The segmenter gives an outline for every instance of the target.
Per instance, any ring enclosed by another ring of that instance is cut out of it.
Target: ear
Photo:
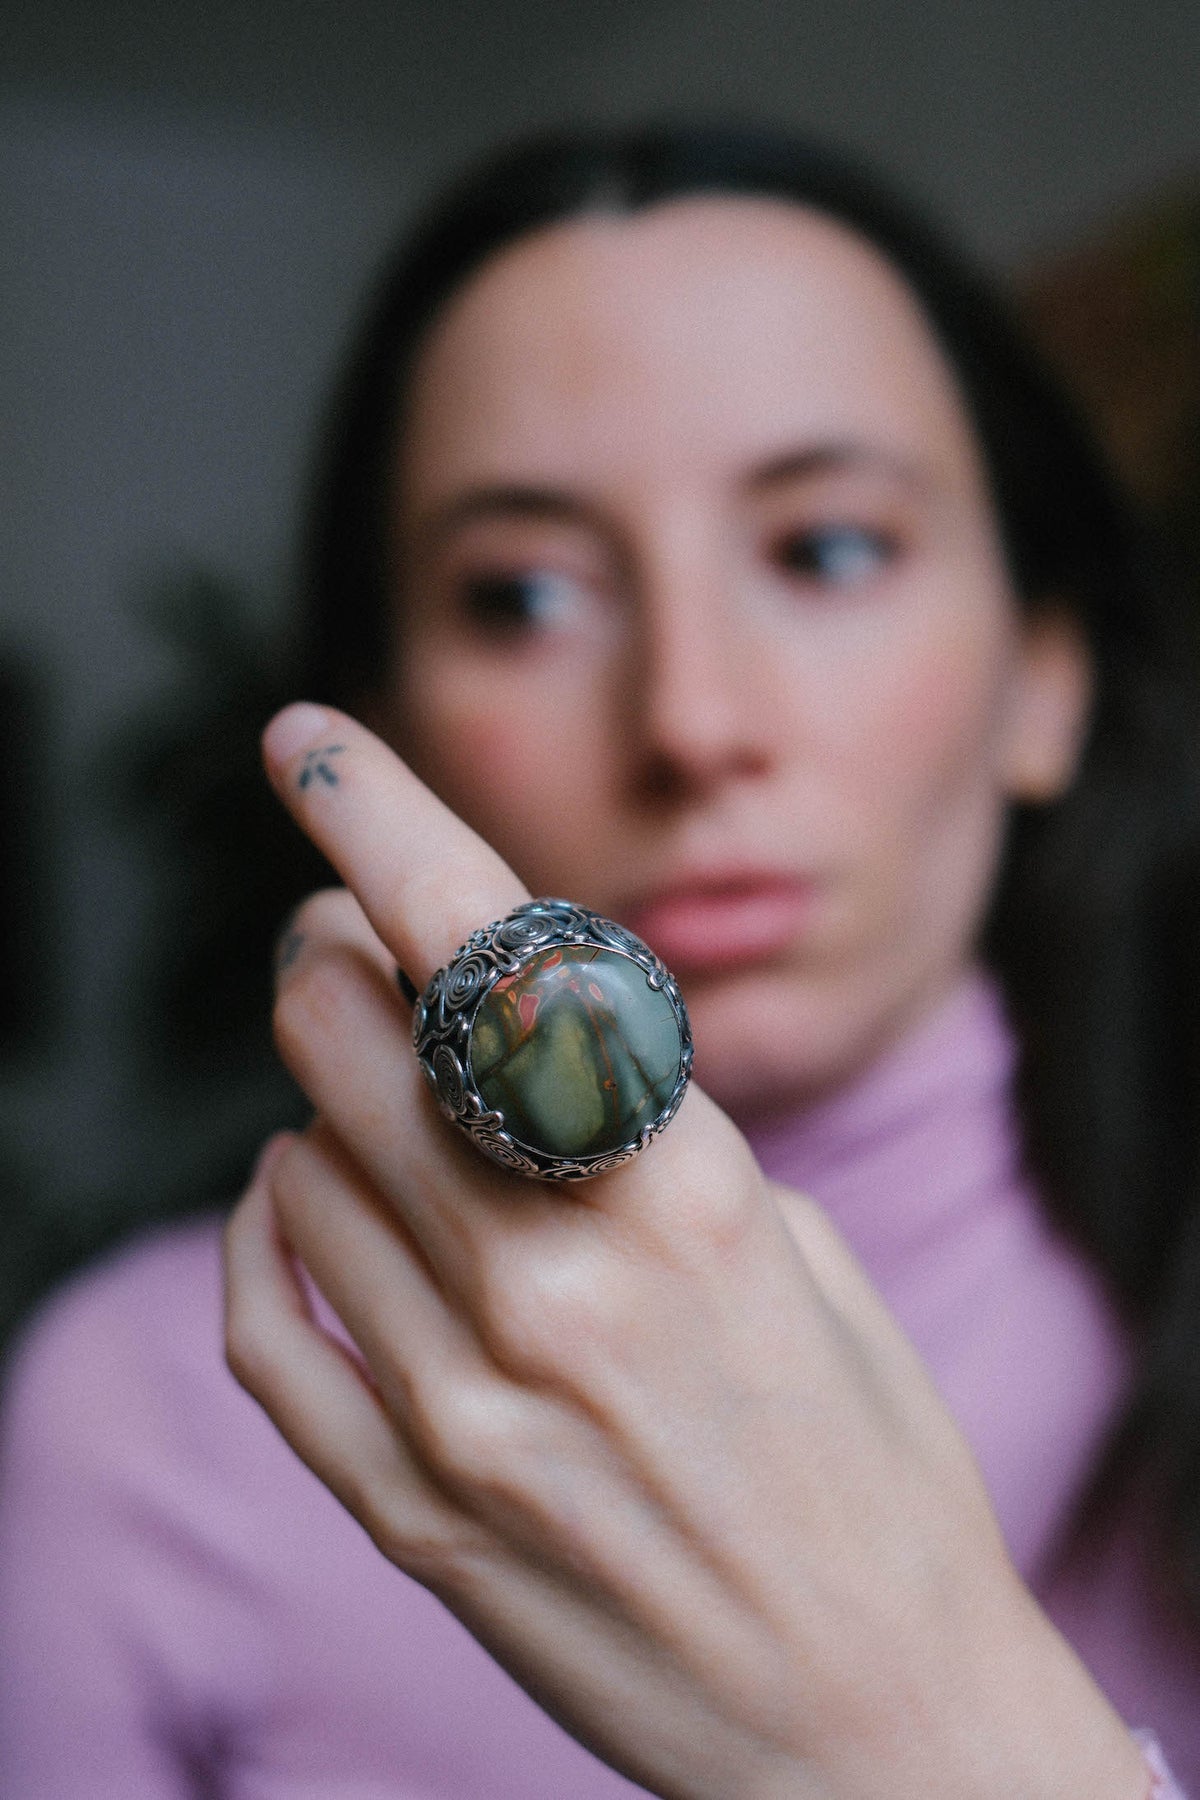
[[[1052,801],[1064,795],[1074,779],[1088,728],[1094,685],[1092,656],[1076,617],[1063,606],[1050,603],[1029,616],[1021,626],[1021,641],[1003,750],[1002,771],[1005,787],[1010,799],[1038,804]]]

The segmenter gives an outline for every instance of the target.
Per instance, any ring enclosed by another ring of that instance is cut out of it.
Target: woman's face
[[[1068,778],[1085,695],[1077,656],[1022,623],[1009,586],[976,443],[948,366],[904,283],[866,242],[827,218],[771,199],[700,196],[627,216],[585,216],[522,239],[484,265],[449,302],[429,333],[411,385],[395,491],[404,588],[396,597],[398,658],[383,703],[385,729],[428,781],[507,857],[532,891],[575,898],[637,929],[677,972],[690,1005],[702,1085],[742,1117],[793,1103],[843,1078],[936,1002],[969,961],[998,857],[1006,804],[1014,791],[1050,792]]]

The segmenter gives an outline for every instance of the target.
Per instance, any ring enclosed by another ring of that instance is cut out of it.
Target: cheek
[[[572,798],[589,799],[585,789],[597,763],[589,734],[589,711],[576,696],[556,695],[554,685],[508,679],[501,669],[478,675],[459,669],[422,668],[419,663],[412,670],[398,710],[403,723],[397,742],[410,764],[457,813],[505,856],[523,868],[536,861],[552,831],[548,822],[573,815]]]
[[[900,830],[934,828],[960,805],[1000,799],[999,754],[1006,719],[1010,649],[1004,632],[971,632],[958,628],[937,633],[931,640],[878,663],[874,680],[864,679],[859,696],[857,733],[846,740],[847,755],[856,760],[866,789],[905,817],[896,819]]]
[[[513,807],[514,798],[528,793],[536,785],[536,771],[542,758],[537,732],[531,732],[526,721],[502,704],[421,706],[410,711],[409,757],[417,771],[456,812],[489,838]]]
[[[997,691],[987,672],[966,663],[949,649],[932,657],[890,693],[881,709],[881,732],[878,747],[882,759],[907,780],[912,805],[919,812],[937,815],[955,795],[990,786],[999,712]]]
[[[1002,838],[1005,805],[999,755],[1008,698],[1009,643],[1003,627],[968,633],[957,621],[933,635],[913,654],[893,657],[862,682],[858,732],[844,739],[846,790],[853,793],[862,873],[871,871],[861,897],[878,926],[908,945],[907,954],[918,956],[969,949],[985,909]]]

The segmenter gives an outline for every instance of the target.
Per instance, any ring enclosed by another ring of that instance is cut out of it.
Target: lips
[[[661,890],[624,911],[624,922],[650,945],[675,972],[731,969],[775,956],[787,948],[801,928],[814,896],[812,884],[796,877],[767,873],[742,873],[684,881]]]

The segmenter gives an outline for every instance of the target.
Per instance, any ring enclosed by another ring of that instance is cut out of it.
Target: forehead
[[[911,291],[885,258],[852,230],[817,212],[772,199],[700,196],[673,200],[630,215],[586,214],[522,238],[487,261],[449,301],[428,332],[410,386],[402,461],[408,491],[500,477],[644,482],[661,472],[710,474],[810,442],[860,440],[934,465],[950,482],[979,485],[978,450],[951,370]]]

